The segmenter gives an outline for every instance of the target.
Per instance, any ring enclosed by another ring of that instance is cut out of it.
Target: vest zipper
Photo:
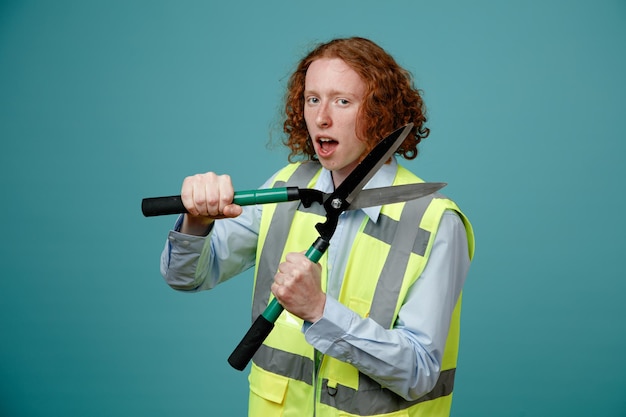
[[[314,391],[313,400],[313,417],[317,416],[316,415],[316,405],[321,394],[321,386],[318,385],[322,383],[318,380],[319,378],[319,371],[323,357],[322,353],[315,349],[314,352],[314,358],[313,381],[313,387]]]

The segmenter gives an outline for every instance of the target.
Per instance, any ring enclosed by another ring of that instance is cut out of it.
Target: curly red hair
[[[372,149],[380,140],[396,129],[410,122],[414,123],[413,129],[396,153],[407,159],[414,159],[418,154],[417,145],[430,134],[430,130],[424,126],[426,122],[425,107],[419,90],[415,88],[411,74],[397,64],[393,57],[372,41],[359,37],[353,37],[333,40],[319,45],[300,61],[295,71],[289,78],[285,100],[285,110],[286,118],[283,124],[283,131],[288,135],[284,143],[291,149],[289,160],[301,155],[313,159],[317,158],[309,136],[304,117],[304,93],[306,72],[313,61],[322,58],[340,58],[360,76],[366,85],[366,91],[363,103],[360,108],[357,123],[357,136],[368,144],[368,150]]]

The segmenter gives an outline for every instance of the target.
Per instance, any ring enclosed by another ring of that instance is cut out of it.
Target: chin
[[[330,171],[334,171],[337,170],[337,167],[333,164],[328,161],[324,161],[324,160],[318,158],[318,160],[322,166],[326,169]]]

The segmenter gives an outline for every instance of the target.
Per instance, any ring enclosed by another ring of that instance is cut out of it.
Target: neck
[[[349,176],[358,164],[358,161],[348,166],[338,170],[330,170],[334,186],[336,188]]]
[[[338,188],[341,183],[345,180],[346,176],[344,174],[343,176],[337,172],[333,171],[330,172],[333,183],[335,189]]]

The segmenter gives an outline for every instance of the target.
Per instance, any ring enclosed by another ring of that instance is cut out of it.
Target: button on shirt
[[[306,339],[316,350],[351,364],[387,388],[408,400],[417,399],[430,391],[438,379],[452,312],[463,286],[470,263],[465,228],[459,216],[454,211],[446,211],[439,226],[428,262],[422,274],[409,291],[393,329],[385,329],[371,319],[363,318],[337,301],[352,241],[366,216],[377,222],[381,210],[379,206],[343,212],[327,252],[327,299],[322,319],[314,323],[304,323],[303,330]],[[246,270],[254,265],[262,206],[246,206],[238,218],[215,221],[207,237],[190,236],[177,232],[181,220],[170,234],[161,258],[161,273],[171,287],[181,290],[196,291],[208,289]],[[398,164],[393,158],[391,164],[384,164],[364,188],[392,186]],[[323,168],[314,188],[324,192],[332,192],[334,188],[330,172]],[[273,182],[271,178],[261,188],[266,188]]]

